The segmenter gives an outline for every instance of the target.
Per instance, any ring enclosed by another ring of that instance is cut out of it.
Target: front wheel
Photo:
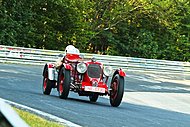
[[[47,66],[44,67],[43,80],[43,85],[42,86],[43,94],[50,95],[52,89],[55,84],[55,81],[52,81],[48,79],[48,70]]]
[[[114,107],[118,107],[120,104],[122,100],[124,91],[124,77],[120,76],[118,75],[120,74],[116,74],[116,76],[115,74],[111,82],[111,86],[109,87],[111,87],[110,96],[110,104]]]
[[[59,84],[58,85],[59,89],[58,87],[59,97],[63,99],[67,99],[69,93],[71,80],[70,71],[71,70],[67,70],[63,68],[62,68],[60,73],[59,76],[59,83],[58,81]]]

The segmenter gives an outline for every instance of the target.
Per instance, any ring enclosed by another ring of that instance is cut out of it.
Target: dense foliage
[[[0,0],[0,44],[5,45],[40,48],[49,49],[64,50],[65,46],[69,44],[73,44],[83,52],[97,53],[102,54],[117,55],[148,58],[186,61],[190,61],[190,0]]]

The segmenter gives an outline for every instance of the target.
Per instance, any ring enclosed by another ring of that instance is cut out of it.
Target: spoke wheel
[[[120,76],[117,74],[115,75],[114,76],[112,80],[111,85],[112,86],[110,86],[112,90],[110,92],[110,104],[114,107],[118,107],[120,104],[122,100],[124,91],[124,78]]]
[[[59,97],[63,99],[67,99],[68,97],[69,92],[70,88],[71,78],[70,74],[70,70],[65,70],[67,69],[62,68],[60,73],[59,76],[59,80],[58,85],[59,89],[58,87]]]
[[[52,89],[54,84],[55,84],[55,81],[52,81],[48,79],[48,69],[46,65],[44,68],[43,80],[42,91],[43,89],[43,94],[50,95]]]

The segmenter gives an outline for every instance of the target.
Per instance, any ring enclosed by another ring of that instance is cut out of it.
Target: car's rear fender
[[[45,75],[45,70],[47,67],[48,71],[48,79],[51,80],[56,80],[56,69],[54,64],[52,63],[47,63],[44,68],[43,75],[44,77]]]

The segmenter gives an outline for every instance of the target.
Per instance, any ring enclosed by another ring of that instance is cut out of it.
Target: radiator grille
[[[89,77],[94,78],[100,78],[101,73],[101,69],[100,65],[96,64],[90,64],[88,67],[88,68],[87,72]]]

